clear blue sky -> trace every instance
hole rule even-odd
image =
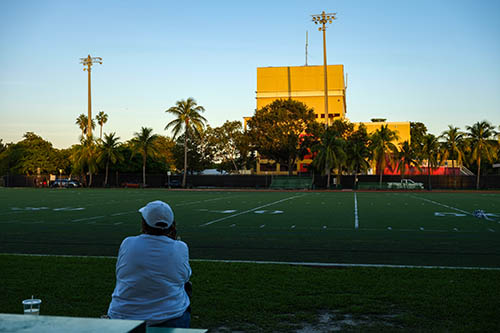
[[[87,76],[78,59],[89,55],[103,57],[103,65],[96,65],[92,71],[93,115],[102,110],[110,116],[104,132],[115,132],[125,141],[143,126],[152,127],[157,134],[170,135],[163,129],[172,118],[164,112],[178,100],[193,96],[206,110],[205,115],[211,126],[219,126],[226,120],[240,120],[255,113],[256,67],[305,65],[305,32],[309,31],[309,65],[322,65],[322,37],[309,16],[324,11],[337,13],[338,18],[327,30],[328,64],[344,64],[349,77],[347,94],[348,118],[352,121],[367,121],[377,116],[392,121],[422,121],[431,133],[440,134],[450,124],[463,128],[478,121],[487,120],[498,126],[500,119],[500,1],[423,0],[419,1],[386,0],[286,1],[26,1],[0,1],[0,137],[5,142],[18,142],[26,131],[33,131],[61,149],[77,143],[80,131],[74,123],[78,115],[87,112]]]

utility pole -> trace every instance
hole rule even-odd
[[[326,44],[326,23],[332,23],[332,21],[336,19],[336,13],[325,13],[324,11],[320,14],[311,15],[312,21],[316,24],[322,25],[317,29],[323,32],[323,44],[324,66],[324,90],[325,98],[324,96],[325,102],[324,100],[325,106],[325,126],[327,129],[329,120],[328,115],[328,90],[327,71],[327,67]]]
[[[308,66],[308,32],[306,29],[306,35],[305,52],[305,66]]]
[[[84,58],[80,58],[81,62],[80,63],[84,65],[84,66],[83,70],[88,72],[88,121],[87,138],[91,138],[92,136],[92,124],[91,101],[91,68],[94,63],[97,63],[102,64],[102,58],[100,57],[91,57],[89,53],[88,57]],[[87,66],[86,68],[84,67]]]

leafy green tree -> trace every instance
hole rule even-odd
[[[417,167],[420,171],[419,161],[416,153],[410,144],[407,140],[400,144],[400,149],[396,154],[396,158],[398,162],[397,170],[401,172],[400,173],[403,178],[406,178],[406,173],[407,167],[410,168],[413,166]]]
[[[108,118],[108,115],[102,111],[101,111],[96,115],[96,119],[98,123],[100,126],[100,137],[99,137],[102,141],[102,133],[103,125],[107,122]]]
[[[7,149],[7,145],[3,143],[3,139],[0,139],[0,154],[6,150]]]
[[[82,132],[82,139],[83,139],[87,132],[88,122],[88,118],[85,114],[81,113],[77,118],[75,124],[78,125]],[[95,122],[93,118],[91,124],[93,130],[95,127]]]
[[[104,140],[98,140],[101,142],[98,146],[98,153],[97,162],[100,163],[105,161],[105,180],[104,184],[107,185],[108,183],[108,179],[109,167],[110,163],[113,165],[124,160],[123,154],[121,154],[120,147],[121,143],[119,141],[120,137],[117,137],[115,132],[109,134],[105,134]]]
[[[191,174],[194,172],[199,172],[205,169],[217,167],[214,164],[214,148],[212,139],[213,139],[210,126],[207,126],[207,128],[192,134],[186,139],[183,134],[176,138],[176,144],[173,149],[174,158],[176,162],[176,168],[179,170],[183,170],[184,164],[184,145],[186,142],[189,153],[187,166],[188,165],[187,173]]]
[[[301,137],[307,130],[309,126],[313,123],[315,119],[313,109],[307,107],[305,104],[295,100],[289,99],[284,100],[280,99],[269,104],[256,111],[254,115],[248,122],[249,134],[255,148],[261,155],[272,159],[277,162],[287,166],[290,176],[294,169],[297,160],[300,156],[301,150]]]
[[[479,189],[480,182],[481,162],[482,157],[491,162],[495,158],[498,151],[492,139],[496,134],[493,127],[490,123],[485,121],[475,123],[471,126],[466,126],[468,137],[470,140],[471,157],[476,161],[477,165],[477,170],[476,189]]]
[[[346,142],[338,131],[333,126],[329,126],[324,132],[320,139],[320,143],[311,149],[315,155],[312,164],[312,166],[318,170],[323,170],[327,177],[326,189],[330,188],[331,169],[335,167],[339,170],[342,164],[347,158],[345,151]]]
[[[246,170],[250,169],[255,168],[256,161],[255,150],[252,143],[251,138],[247,130],[243,130],[240,134],[237,135],[235,141],[236,149],[238,153],[238,157],[236,163],[239,167],[240,170]]]
[[[397,132],[390,130],[387,125],[383,125],[373,133],[371,139],[371,149],[377,166],[377,170],[380,176],[379,181],[381,187],[382,183],[382,178],[384,170],[388,160],[391,161],[393,157],[397,152],[397,148],[392,142],[398,139],[398,135]]]
[[[142,157],[143,162],[142,166],[143,182],[143,186],[146,186],[146,162],[148,156],[155,156],[157,153],[157,149],[155,145],[155,142],[158,136],[152,133],[153,129],[151,128],[142,127],[140,132],[135,132],[133,137],[130,142],[132,150],[134,153],[139,153]]]
[[[366,172],[370,168],[369,160],[371,157],[371,152],[369,148],[370,139],[365,125],[361,123],[357,130],[355,131],[348,137],[347,142],[346,155],[347,153],[347,166],[348,170],[352,171],[355,176],[355,182],[357,185],[357,175],[362,172]]]
[[[54,173],[57,169],[58,166],[54,164],[56,152],[51,143],[45,140],[41,137],[32,132],[28,132],[23,135],[23,140],[12,146],[13,153],[14,153],[13,157],[17,156],[13,161],[13,168],[10,170],[21,174],[32,175],[38,173]]]
[[[171,107],[168,110],[164,111],[177,117],[166,125],[165,130],[172,128],[174,139],[183,131],[184,133],[184,171],[183,175],[182,186],[186,187],[186,177],[188,166],[188,161],[187,157],[188,153],[188,148],[187,141],[189,136],[202,131],[206,120],[200,113],[206,111],[203,107],[198,105],[194,99],[190,97],[189,99],[177,101],[175,106]]]
[[[220,163],[221,169],[229,172],[233,171],[237,172],[241,169],[246,167],[246,161],[251,151],[250,143],[246,134],[242,129],[242,125],[240,121],[226,121],[222,126],[211,129],[209,135],[214,148],[214,158]]]
[[[421,154],[422,159],[427,160],[428,185],[428,189],[430,190],[432,189],[431,184],[431,179],[430,177],[431,169],[433,170],[437,168],[441,162],[439,157],[441,149],[440,148],[440,144],[437,137],[432,134],[428,134],[423,137],[422,141],[422,145]]]
[[[173,152],[176,142],[171,138],[159,134],[155,142],[156,149],[158,153],[155,157],[153,161],[148,165],[152,165],[153,172],[159,172],[163,173],[169,171],[175,170],[175,160]]]

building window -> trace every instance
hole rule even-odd
[[[333,117],[340,117],[340,115],[341,114],[337,113],[332,114],[335,116]]]
[[[323,114],[321,114],[321,118],[325,118],[325,115]]]
[[[332,114],[328,114],[328,118],[333,118],[334,115]]]
[[[318,114],[315,114],[315,118],[318,118]]]

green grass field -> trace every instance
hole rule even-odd
[[[28,253],[103,256],[116,256],[120,243],[124,237],[138,234],[140,222],[138,209],[150,201],[159,199],[170,203],[175,213],[180,237],[189,244],[191,259],[216,259],[360,264],[380,264],[473,267],[500,267],[500,193],[359,192],[260,192],[238,191],[178,191],[162,189],[60,189],[0,188],[0,253]],[[488,219],[479,219],[470,214],[476,209],[481,209],[488,213]]]
[[[500,307],[500,193],[354,192],[260,192],[238,191],[178,191],[158,189],[60,189],[0,188],[0,253],[25,253],[95,256],[115,256],[123,237],[140,233],[138,208],[150,201],[159,199],[169,202],[174,210],[182,239],[189,244],[191,258],[202,259],[361,264],[481,267],[495,270],[370,267],[324,267],[316,264],[311,267],[271,264],[229,263],[192,260],[194,290],[192,327],[209,328],[211,332],[306,332],[339,330],[346,331],[442,331],[491,332],[500,330],[498,311]],[[34,295],[43,299],[42,315],[98,317],[106,312],[115,282],[115,258],[4,255],[0,256],[0,295],[0,313],[21,313],[21,300]],[[477,219],[470,213],[476,209],[486,210],[488,219]]]

